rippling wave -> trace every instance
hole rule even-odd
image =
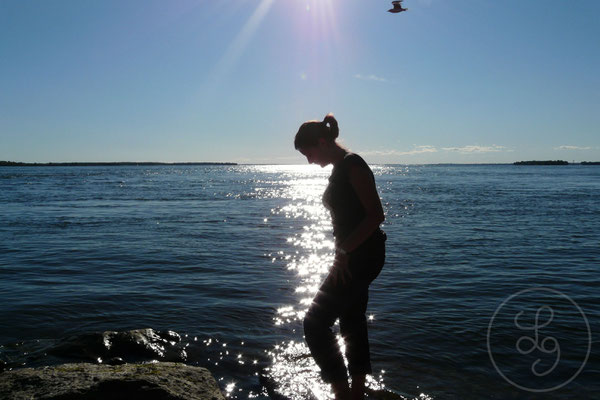
[[[101,332],[150,328],[179,335],[175,354],[185,362],[210,368],[230,398],[263,398],[279,394],[291,399],[332,398],[328,387],[322,384],[302,337],[302,317],[334,257],[330,218],[320,201],[330,170],[311,166],[240,166],[13,167],[0,169],[0,360],[8,367],[35,366],[91,357],[92,351],[63,352],[65,341]],[[476,399],[539,398],[514,384],[527,382],[530,362],[515,346],[516,339],[529,332],[516,330],[512,319],[496,310],[516,311],[518,303],[500,307],[509,297],[525,289],[552,288],[576,302],[589,322],[590,340],[597,348],[600,323],[600,303],[597,296],[600,262],[600,169],[593,166],[548,167],[500,165],[481,166],[379,165],[373,167],[386,215],[384,230],[388,233],[386,266],[370,288],[369,324],[374,373],[368,383],[372,399],[385,389],[405,398]],[[543,392],[544,399],[592,398],[600,368],[595,352],[586,358],[586,326],[575,312],[548,292],[532,299],[553,308],[554,319],[539,336],[555,338],[562,351],[556,373],[537,379],[538,389],[577,373],[576,377],[559,389]],[[536,351],[541,367],[553,365],[553,354]],[[536,309],[524,305],[522,317],[531,325]],[[164,359],[167,355],[149,354],[141,359]]]

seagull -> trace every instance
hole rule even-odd
[[[399,13],[407,10],[406,8],[402,8],[402,6],[401,4],[403,0],[400,0],[396,1],[392,1],[393,7],[393,8],[388,10],[388,12],[393,13]]]

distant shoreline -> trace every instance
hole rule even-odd
[[[238,165],[237,163],[227,162],[176,162],[172,163],[160,162],[61,162],[39,163],[29,163],[5,161],[0,161],[0,166],[73,166],[145,166],[168,165],[178,166],[181,165]]]
[[[569,162],[562,160],[546,160],[540,161],[536,160],[533,160],[529,161],[518,161],[513,164],[516,165],[569,165]]]
[[[533,160],[531,161],[518,161],[513,164],[516,165],[600,165],[600,162],[597,161],[593,162],[583,161],[579,163],[570,163],[566,161],[562,160],[547,160],[541,161]]]
[[[132,162],[55,162],[39,163],[4,161],[0,161],[0,167],[50,167],[73,166],[77,167],[86,166],[236,166],[241,164],[233,162]],[[392,164],[388,163],[374,163],[374,165],[421,165],[444,166],[467,166],[471,165],[476,166],[511,165],[523,166],[524,165],[600,165],[600,161],[584,161],[576,163],[571,163],[561,160],[556,160],[538,161],[534,160],[532,161],[519,161],[511,163],[415,163],[411,164],[403,163],[396,163]],[[272,165],[274,164],[254,163],[240,165]],[[294,165],[292,164],[275,164],[278,165]]]

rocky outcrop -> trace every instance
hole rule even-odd
[[[101,363],[106,362],[111,363],[111,359],[123,359],[128,362],[137,362],[154,360],[177,362],[186,360],[187,356],[178,333],[171,331],[159,331],[150,328],[125,331],[110,331],[86,333],[66,338],[45,351],[49,354],[63,358],[87,360]]]
[[[159,362],[158,363],[110,365],[82,363],[61,365],[46,367],[17,369],[0,373],[0,398],[16,400],[34,399],[55,400],[98,400],[102,399],[123,400],[225,400],[212,374],[205,368],[189,366],[181,363]]]

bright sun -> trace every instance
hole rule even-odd
[[[335,39],[337,29],[335,19],[335,6],[337,2],[336,0],[300,0],[300,2],[304,8],[304,15],[298,17],[302,22],[302,26],[303,34],[312,36],[313,38],[321,40]]]

